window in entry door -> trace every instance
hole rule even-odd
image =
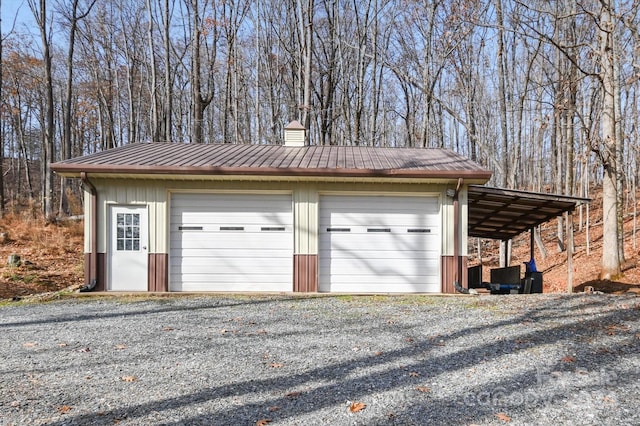
[[[140,213],[117,213],[117,251],[140,251]]]

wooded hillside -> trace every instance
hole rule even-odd
[[[446,147],[473,158],[495,172],[491,185],[588,197],[593,186],[602,184],[603,278],[616,277],[624,261],[623,215],[635,213],[638,166],[640,3],[623,0],[549,1],[489,0],[484,1],[328,0],[130,0],[26,0],[16,21],[5,18],[1,23],[0,66],[0,153],[5,159],[4,166],[18,172],[28,190],[19,190],[0,181],[0,207],[4,210],[36,202],[46,218],[69,212],[66,191],[79,192],[78,183],[59,182],[47,167],[51,162],[138,141],[161,141],[203,143],[280,143],[283,126],[295,118],[307,126],[311,144]],[[557,238],[561,248],[566,245],[563,221],[557,225]],[[24,14],[33,18],[25,25]]]

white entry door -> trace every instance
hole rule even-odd
[[[148,218],[146,206],[112,206],[110,210],[110,241],[108,279],[109,284],[108,289],[114,291],[148,291]]]

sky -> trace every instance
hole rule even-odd
[[[15,29],[22,32],[26,29],[25,26],[30,26],[32,30],[35,25],[31,11],[26,0],[0,0],[0,16],[2,20],[2,32],[5,34],[10,31],[15,19]]]

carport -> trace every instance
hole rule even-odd
[[[568,240],[573,239],[573,212],[579,205],[589,203],[591,199],[568,196],[474,185],[470,185],[468,191],[468,236],[473,237],[507,241],[525,232],[530,231],[530,258],[534,258],[534,230],[537,226],[568,212]],[[567,247],[568,279],[568,291],[572,290],[572,268],[573,248],[570,243]]]

